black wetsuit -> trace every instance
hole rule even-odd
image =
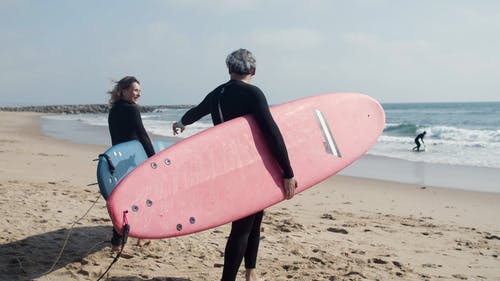
[[[422,133],[418,135],[417,136],[414,141],[415,141],[416,145],[417,146],[413,148],[413,150],[420,151],[420,146],[421,146],[420,142],[421,140],[423,144],[423,139],[425,135],[425,133]]]
[[[122,100],[120,100],[115,102],[110,110],[108,117],[108,124],[113,146],[114,145],[127,141],[136,140],[140,141],[145,150],[148,157],[150,157],[155,154],[153,146],[149,137],[143,125],[142,120],[138,106]],[[113,233],[112,244],[116,246],[121,244],[121,236],[113,227]]]
[[[280,131],[273,118],[269,110],[269,106],[265,97],[261,90],[256,86],[237,80],[232,80],[221,85],[208,94],[202,102],[197,106],[191,109],[182,117],[181,121],[183,125],[188,125],[193,123],[206,115],[211,114],[214,125],[248,114],[252,114],[263,133],[269,147],[275,158],[282,169],[284,178],[291,178],[294,176],[288,156],[287,150]],[[225,252],[222,280],[235,280],[241,262],[244,256],[246,268],[255,268],[260,238],[260,227],[263,215],[263,210],[255,214],[233,222],[230,235],[227,242]]]
[[[143,125],[142,120],[138,106],[135,105],[122,100],[115,102],[108,115],[108,121],[109,129],[112,141],[112,146],[127,141],[136,140],[140,141],[144,148],[148,157],[150,157],[155,154],[151,141]]]

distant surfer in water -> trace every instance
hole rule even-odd
[[[214,125],[248,114],[252,114],[266,139],[268,145],[283,172],[284,195],[288,200],[294,196],[297,185],[282,135],[270,112],[268,103],[262,91],[257,87],[250,84],[256,69],[256,61],[252,53],[244,49],[239,49],[230,54],[225,61],[229,71],[230,80],[216,88],[206,96],[200,104],[186,112],[180,121],[173,123],[173,131],[174,135],[184,131],[185,127],[200,119],[204,116],[210,114]],[[260,238],[260,233],[263,211],[257,213],[233,222],[230,234],[226,245],[224,257],[224,266],[221,281],[235,281],[241,263],[244,257],[246,272],[246,281],[255,281],[259,280],[255,269]]]
[[[420,145],[421,147],[420,140],[424,145],[424,141],[423,140],[426,134],[426,131],[425,131],[422,133],[417,135],[417,137],[415,139],[416,146],[413,149],[413,151],[420,151]]]
[[[148,157],[151,157],[155,152],[151,141],[144,127],[138,105],[138,101],[142,94],[139,81],[134,76],[126,76],[117,82],[112,90],[108,92],[111,96],[109,101],[111,108],[108,117],[108,124],[112,142],[113,145],[133,140],[138,140],[142,145]],[[113,227],[113,236],[111,241],[112,245],[112,250],[116,251],[120,250],[122,237]],[[137,243],[140,247],[151,242],[148,240],[140,240]]]

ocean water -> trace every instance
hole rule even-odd
[[[386,126],[382,135],[374,146],[367,154],[411,161],[439,164],[460,165],[479,167],[500,168],[500,101],[489,103],[404,103],[382,104],[386,114]],[[43,129],[46,134],[83,143],[109,145],[109,134],[107,130],[107,114],[82,114],[80,115],[59,115],[43,116]],[[171,124],[180,119],[187,109],[167,109],[142,114],[143,122],[147,130],[160,137],[173,137]],[[206,117],[187,128],[182,137],[190,136],[212,126],[210,117]],[[424,139],[425,145],[425,152],[413,152],[415,135],[424,131],[428,132]],[[93,130],[100,133],[90,133]]]
[[[382,135],[367,154],[339,173],[343,175],[385,180],[428,186],[435,186],[487,192],[500,192],[500,109],[500,101],[491,103],[458,103],[382,104],[386,114],[386,126]],[[110,146],[110,138],[107,126],[107,114],[84,114],[80,115],[46,115],[42,117],[42,129],[47,135],[80,143]],[[168,109],[142,114],[144,124],[154,138],[175,140],[171,128],[172,123],[180,119],[187,109]],[[187,137],[213,126],[210,117],[206,117],[188,127],[181,137]],[[426,152],[413,152],[415,135],[425,130],[427,134],[424,140]]]
[[[370,152],[371,154],[415,161],[434,163],[483,167],[500,168],[500,102],[493,102],[489,103],[429,103],[407,104],[383,104],[386,115],[386,126],[383,134]],[[415,146],[414,140],[415,136],[423,131],[427,132],[424,142],[426,151],[422,153],[416,153],[410,150]]]

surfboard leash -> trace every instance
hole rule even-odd
[[[111,158],[107,154],[103,153],[104,154],[99,154],[98,157],[104,157],[106,159],[108,166],[108,168],[111,174],[113,174],[115,170],[115,167],[113,163],[112,162]],[[100,159],[98,159],[93,160],[96,161]]]
[[[97,281],[101,280],[109,271],[113,265],[117,262],[121,255],[128,239],[128,236],[130,229],[126,215],[129,212],[124,210],[123,215],[123,233],[121,241],[121,246],[120,250],[115,257],[104,273],[95,281]]]
[[[84,215],[75,221],[74,221],[69,230],[66,236],[65,240],[61,249],[58,255],[58,256],[52,265],[49,270],[48,270],[42,275],[50,274],[48,273],[52,272],[56,265],[59,261],[66,247],[70,237],[75,225],[85,217],[95,205],[101,196],[100,193],[99,195],[96,199],[84,214]]]

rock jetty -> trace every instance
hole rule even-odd
[[[41,113],[64,114],[78,114],[101,113],[107,113],[109,110],[109,104],[87,104],[85,105],[55,105],[33,106],[24,106],[4,107],[0,107],[0,111],[23,112],[37,112]],[[193,107],[193,105],[169,105],[149,106],[139,106],[141,112],[153,112],[157,110],[168,109],[185,109]]]

